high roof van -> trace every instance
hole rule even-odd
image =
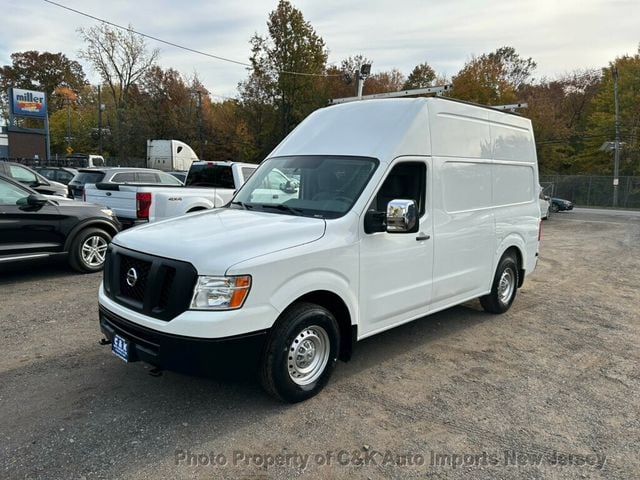
[[[225,368],[254,358],[263,387],[275,397],[294,403],[316,394],[327,382],[338,359],[348,360],[359,340],[475,298],[490,314],[508,311],[524,279],[535,269],[539,242],[538,168],[531,121],[513,114],[441,98],[362,100],[324,108],[313,113],[282,141],[241,188],[226,207],[148,225],[118,234],[111,243],[99,295],[101,329],[114,354],[126,361],[143,360],[158,367],[180,369],[214,365]],[[273,189],[273,175],[284,179]]]

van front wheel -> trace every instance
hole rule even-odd
[[[269,394],[281,400],[292,403],[303,401],[317,394],[327,383],[336,363],[339,349],[339,329],[334,316],[324,307],[309,303],[299,303],[285,311],[272,330],[266,343],[260,368],[260,380],[263,387]]]
[[[516,259],[509,254],[505,254],[502,258],[498,265],[492,286],[491,292],[487,295],[480,297],[481,304],[484,310],[488,312],[498,314],[506,312],[512,304],[516,296],[518,281],[518,267]]]

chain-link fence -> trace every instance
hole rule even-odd
[[[82,166],[77,159],[72,161],[61,155],[56,155],[47,160],[30,158],[20,158],[0,157],[0,160],[20,163],[30,167],[49,166],[64,167],[81,168]],[[146,158],[130,158],[104,157],[106,166],[111,167],[146,167]]]
[[[556,175],[540,175],[540,183],[546,195],[561,198],[572,201],[575,205],[585,206],[613,207],[613,176]],[[618,195],[618,207],[627,208],[640,208],[640,176],[623,176],[619,178]]]

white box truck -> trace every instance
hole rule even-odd
[[[176,140],[147,140],[147,167],[164,171],[188,171],[192,163],[198,160],[198,157],[191,147],[182,141]]]
[[[262,385],[271,395],[289,402],[301,401],[317,393],[327,382],[338,359],[348,360],[358,340],[478,297],[486,312],[503,313],[511,307],[519,287],[536,266],[539,242],[538,168],[531,122],[517,115],[443,98],[362,100],[316,110],[282,141],[241,188],[227,207],[151,224],[118,234],[111,242],[99,295],[101,329],[115,354],[126,361],[143,360],[160,368],[187,369],[208,364],[228,368],[254,357]],[[270,178],[276,170],[292,183],[288,194],[263,195]]]

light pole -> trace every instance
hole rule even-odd
[[[371,64],[362,64],[359,70],[356,70],[355,74],[357,82],[357,89],[356,95],[359,99],[362,97],[364,82],[366,78],[370,75],[371,68]]]

